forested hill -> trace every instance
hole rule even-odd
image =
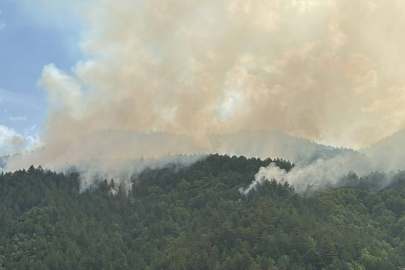
[[[75,173],[64,175],[31,167],[28,171],[0,174],[0,269],[253,269],[293,270],[304,269],[401,269],[405,264],[405,174],[401,172],[395,175],[374,174],[360,179],[351,175],[337,187],[298,196],[288,184],[280,184],[273,181],[265,183],[245,196],[239,192],[239,188],[248,186],[261,166],[267,166],[272,160],[251,159],[214,155],[189,167],[170,166],[157,170],[148,170],[133,178],[133,189],[127,194],[118,184],[109,180],[102,181],[96,186],[81,193],[79,175]],[[275,160],[279,167],[290,170],[293,165],[283,160]]]

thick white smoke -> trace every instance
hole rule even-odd
[[[261,167],[259,171],[255,176],[255,180],[245,189],[241,188],[240,192],[246,195],[247,194],[253,189],[257,188],[258,186],[262,184],[266,181],[275,180],[279,182],[283,182],[287,181],[285,179],[288,173],[283,169],[280,168],[273,162],[266,167]]]
[[[242,193],[246,194],[259,185],[266,181],[275,180],[282,183],[287,182],[294,187],[297,192],[302,193],[309,189],[321,189],[327,186],[336,184],[344,177],[353,172],[355,172],[360,177],[369,174],[374,171],[375,167],[371,160],[366,156],[357,152],[349,150],[341,150],[335,149],[333,150],[329,150],[320,155],[314,156],[310,159],[306,159],[299,160],[297,164],[288,172],[280,168],[274,163],[272,163],[266,167],[262,167],[256,175],[254,181],[245,189],[241,189]]]
[[[51,64],[44,68],[40,84],[47,93],[52,111],[47,127],[46,141],[56,136],[59,119],[63,120],[66,127],[62,132],[76,137],[106,129],[157,130],[191,136],[203,143],[207,133],[253,129],[277,129],[297,136],[349,146],[368,145],[404,127],[404,111],[401,105],[405,95],[402,90],[405,82],[402,75],[405,68],[404,55],[400,53],[405,41],[401,34],[405,28],[402,16],[405,6],[401,1],[369,1],[261,0],[180,1],[98,0],[89,2],[84,6],[74,2],[68,5],[84,20],[82,48],[87,57],[66,73]]]
[[[84,57],[69,71],[60,70],[53,63],[44,67],[39,84],[47,94],[49,102],[49,116],[41,139],[46,145],[43,151],[9,160],[10,170],[35,164],[54,168],[92,158],[137,158],[145,155],[155,157],[169,154],[185,154],[218,151],[228,148],[216,145],[218,139],[213,140],[212,135],[253,129],[280,130],[289,134],[325,143],[350,147],[366,146],[404,127],[405,109],[403,105],[405,98],[405,56],[402,50],[405,44],[405,22],[402,18],[405,11],[405,2],[394,0],[210,0],[206,1],[160,0],[126,0],[60,1],[39,1],[35,2],[19,0],[28,5],[50,5],[45,9],[50,15],[47,20],[57,20],[57,13],[68,10],[78,18],[83,30],[80,44]],[[158,144],[141,142],[140,146],[126,147],[127,141],[111,136],[108,131],[152,132],[160,130],[185,139],[187,146],[182,148],[183,139],[165,140]],[[248,148],[241,154],[250,155]]]

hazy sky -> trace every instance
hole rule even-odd
[[[31,145],[32,141],[37,139],[41,132],[41,128],[46,118],[47,110],[47,104],[44,92],[37,86],[43,67],[51,62],[68,70],[79,58],[80,51],[77,47],[79,28],[71,24],[63,28],[59,25],[55,25],[39,18],[43,15],[43,6],[28,5],[22,1],[0,0],[0,19],[1,25],[0,36],[0,148],[6,138],[17,134],[28,138],[27,146]],[[0,154],[8,152],[4,148],[0,150]]]
[[[17,134],[27,138],[26,144],[36,143],[39,135],[42,142],[54,149],[71,149],[74,144],[90,134],[113,129],[141,131],[159,130],[187,135],[208,148],[207,134],[238,131],[250,129],[280,130],[289,134],[332,145],[359,148],[369,145],[405,127],[405,56],[403,52],[405,25],[405,2],[396,0],[240,0],[173,1],[151,0],[76,0],[70,1],[48,0],[0,0],[0,20],[5,22],[0,33],[0,141],[9,148],[20,148],[25,144],[16,138]],[[57,156],[63,159],[64,151],[58,151]],[[6,136],[15,138],[5,140]]]

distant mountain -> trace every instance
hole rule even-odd
[[[284,159],[304,166],[320,160],[331,161],[339,157],[339,163],[343,165],[348,164],[347,168],[354,169],[366,166],[365,155],[351,149],[337,148],[316,143],[309,140],[288,135],[280,131],[254,130],[220,134],[212,134],[198,141],[188,136],[163,132],[142,132],[126,130],[106,130],[93,133],[79,139],[70,144],[61,155],[53,157],[45,149],[31,154],[28,158],[25,156],[13,157],[12,163],[17,165],[8,167],[12,170],[33,165],[46,167],[52,162],[58,169],[58,165],[73,164],[94,160],[127,160],[137,158],[158,158],[168,155],[174,155],[178,154],[187,155],[215,153],[221,154],[261,158]],[[4,159],[0,164],[4,167]]]
[[[373,160],[376,170],[392,170],[405,169],[405,148],[404,150],[405,142],[405,128],[392,135],[381,140],[367,148],[360,150],[362,152],[366,154],[369,158]]]
[[[83,155],[82,158],[94,158],[94,153],[98,153],[96,158],[128,158],[151,157],[158,157],[170,154],[193,154],[206,152],[206,150],[197,144],[189,137],[182,135],[173,134],[165,132],[152,132],[148,133],[128,130],[106,130],[91,134],[76,143],[74,151],[80,153],[84,148],[88,155]]]
[[[251,130],[234,133],[228,133],[212,136],[211,141],[213,148],[221,154],[236,155],[243,155],[249,157],[268,158],[266,157],[277,158],[281,158],[295,162],[305,163],[309,163],[319,159],[329,159],[341,154],[350,155],[359,155],[361,154],[351,149],[340,148],[319,144],[306,139],[291,136],[280,131]]]
[[[288,135],[280,131],[252,130],[232,133],[216,134],[211,135],[202,142],[197,142],[191,138],[184,135],[175,134],[164,132],[155,132],[147,133],[131,131],[117,130],[108,130],[92,134],[90,137],[78,142],[76,146],[79,150],[85,150],[85,152],[90,154],[87,158],[91,158],[90,155],[96,152],[99,157],[118,157],[123,158],[134,157],[156,157],[171,154],[180,154],[213,153],[241,156],[263,158],[280,158],[294,162],[309,163],[318,159],[329,159],[341,154],[359,154],[351,149],[336,148],[312,142],[309,140]]]

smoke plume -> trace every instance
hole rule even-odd
[[[405,56],[402,49],[405,45],[405,22],[404,18],[405,2],[394,0],[300,0],[210,0],[206,1],[156,0],[95,0],[82,2],[52,1],[52,8],[45,9],[57,20],[57,4],[75,14],[84,29],[79,42],[84,56],[71,70],[63,71],[51,63],[44,68],[38,85],[46,92],[49,103],[49,117],[43,129],[44,150],[11,159],[8,165],[10,170],[35,164],[54,168],[94,158],[113,159],[148,157],[156,158],[170,154],[206,153],[230,149],[222,145],[233,145],[225,139],[212,139],[214,134],[235,133],[247,130],[279,130],[288,134],[327,144],[357,148],[369,145],[405,127]],[[114,135],[114,131],[142,133],[165,132],[171,138],[123,139]],[[312,175],[310,168],[300,170],[298,167],[286,175],[294,183],[295,175]],[[321,178],[334,171],[327,168]],[[48,4],[48,1],[37,1],[36,5]],[[313,166],[324,167],[319,160]],[[243,154],[249,155],[250,149],[245,149]]]
[[[241,193],[246,194],[259,185],[266,181],[275,180],[282,183],[287,182],[295,188],[296,192],[302,193],[310,189],[322,189],[328,186],[333,186],[341,183],[343,178],[355,172],[360,177],[365,176],[373,172],[373,168],[372,164],[368,158],[357,153],[355,153],[348,151],[350,152],[341,152],[334,156],[326,157],[319,157],[309,163],[305,164],[301,162],[297,164],[288,172],[278,167],[275,163],[271,163],[269,166],[260,168],[259,172],[255,176],[255,180],[245,189],[240,189]]]

